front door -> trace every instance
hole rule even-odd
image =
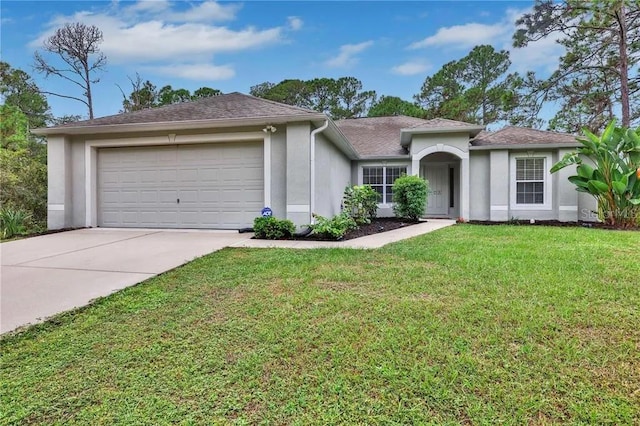
[[[427,165],[422,168],[422,174],[429,183],[429,192],[427,200],[426,216],[437,215],[449,215],[449,198],[448,165]]]

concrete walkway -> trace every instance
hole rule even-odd
[[[106,229],[98,228],[77,230],[24,239],[0,244],[0,333],[9,332],[27,324],[40,322],[52,315],[86,305],[92,300],[136,284],[156,275],[186,263],[196,258],[226,247],[268,248],[275,247],[303,249],[334,248],[376,249],[390,243],[421,235],[454,224],[453,220],[431,219],[424,223],[342,242],[252,240],[253,234],[240,234],[234,231],[213,231],[122,229]]]
[[[419,224],[381,233],[350,240],[337,242],[324,241],[287,241],[255,240],[251,239],[242,241],[233,245],[236,247],[263,248],[288,248],[303,249],[328,248],[376,249],[388,244],[428,233],[455,224],[455,220],[443,219],[430,219]]]

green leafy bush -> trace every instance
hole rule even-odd
[[[575,184],[578,191],[590,194],[597,200],[599,218],[609,225],[623,228],[636,226],[640,224],[640,136],[638,132],[631,129],[615,127],[615,122],[611,122],[600,137],[584,129],[585,138],[576,138],[582,145],[574,152],[568,154],[551,168],[552,174],[570,165],[576,164],[577,175],[567,178],[571,183]],[[584,162],[583,158],[589,158],[595,167]]]
[[[363,185],[359,186],[349,186],[345,188],[343,200],[343,206],[344,210],[350,217],[354,219],[357,224],[369,224],[377,216],[377,206],[380,196],[370,185]]]
[[[32,218],[30,214],[22,210],[16,210],[9,208],[2,208],[0,211],[0,230],[2,239],[8,239],[25,233],[27,229],[27,223]]]
[[[269,217],[259,217],[255,218],[253,228],[255,237],[261,239],[279,239],[290,238],[295,232],[295,226],[292,221],[284,219],[278,219],[271,216]]]
[[[309,225],[313,232],[323,238],[338,240],[344,237],[345,234],[350,230],[354,230],[358,228],[358,226],[354,219],[345,212],[343,212],[330,219],[314,214],[314,217],[317,223]]]
[[[46,224],[47,212],[47,166],[32,155],[25,148],[17,151],[0,148],[0,167],[2,171],[0,175],[0,204],[4,207],[29,212],[35,222]]]
[[[393,209],[396,216],[402,218],[417,221],[423,214],[426,207],[428,188],[428,182],[420,177],[403,175],[395,180],[393,187]]]

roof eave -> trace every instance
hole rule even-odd
[[[405,155],[370,155],[362,156],[357,160],[390,160],[388,161],[395,160],[409,160],[411,159],[411,155],[407,154]]]
[[[204,120],[177,121],[99,125],[83,126],[61,126],[57,127],[32,129],[31,132],[37,135],[72,135],[95,134],[121,133],[151,131],[176,130],[194,129],[217,128],[263,125],[270,124],[281,124],[291,122],[299,122],[319,120],[327,117],[323,114],[320,113],[316,114],[301,114],[285,116],[274,116],[243,118],[210,119]]]
[[[405,147],[410,144],[412,136],[418,134],[448,133],[468,133],[472,137],[477,136],[484,128],[484,126],[473,126],[471,125],[467,127],[441,127],[419,128],[405,128],[400,130],[401,134],[401,146]]]
[[[511,149],[523,150],[532,149],[544,149],[571,148],[575,148],[581,145],[577,143],[541,143],[539,144],[502,144],[480,145],[478,146],[472,145],[468,148],[471,150],[487,150],[500,149],[498,150]]]

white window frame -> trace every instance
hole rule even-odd
[[[360,166],[359,177],[359,184],[364,186],[364,168],[383,168],[383,177],[384,181],[382,185],[383,189],[382,200],[378,204],[379,207],[388,207],[393,205],[393,203],[386,203],[386,188],[392,184],[386,184],[386,168],[404,168],[405,170],[404,174],[409,175],[410,170],[410,166],[408,164],[401,163],[397,164],[368,164]]]
[[[552,210],[552,179],[550,171],[552,163],[552,154],[549,152],[529,152],[525,153],[518,153],[511,156],[510,165],[510,210]],[[517,159],[544,159],[544,172],[543,179],[544,191],[543,195],[544,199],[542,204],[527,204],[517,203],[517,184],[516,177]]]

